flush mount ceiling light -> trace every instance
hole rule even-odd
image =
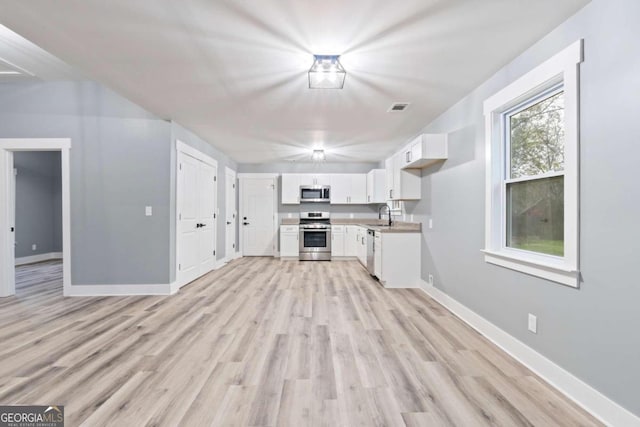
[[[315,161],[324,161],[326,158],[324,150],[320,149],[314,149],[312,155],[312,160]]]
[[[339,55],[314,55],[314,62],[308,73],[309,77],[309,88],[314,89],[341,89],[343,88],[346,75],[346,71],[339,62]]]

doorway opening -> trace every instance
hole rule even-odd
[[[13,153],[13,166],[14,170],[12,187],[15,222],[14,238],[16,275],[15,283],[16,295],[22,296],[47,293],[62,293],[62,196],[61,153],[57,151],[18,151]]]
[[[56,293],[62,290],[63,295],[70,295],[70,179],[69,152],[71,145],[70,139],[0,139],[0,297],[41,291],[48,285],[47,291]]]

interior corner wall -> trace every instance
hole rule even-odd
[[[0,138],[70,138],[72,145],[70,152],[71,198],[71,279],[73,285],[114,284],[169,284],[170,272],[169,256],[170,250],[170,196],[169,192],[171,124],[146,111],[98,83],[89,81],[63,82],[32,82],[0,84]],[[145,217],[145,206],[153,206],[153,216]]]
[[[15,251],[15,257],[19,258],[44,254],[62,252],[61,157],[59,152],[15,152],[14,157],[14,167],[17,171],[16,182],[16,193],[15,210],[16,214],[15,235],[16,242]],[[32,245],[36,245],[36,250],[32,249]]]
[[[238,166],[235,161],[192,132],[175,122],[171,122],[170,162],[170,179],[169,183],[170,193],[170,251],[169,255],[170,277],[171,282],[175,281],[176,275],[175,267],[176,245],[176,197],[177,187],[176,170],[177,160],[176,141],[180,141],[215,159],[218,163],[217,168],[217,198],[218,216],[216,234],[216,260],[227,258],[226,249],[226,179],[225,166],[237,172]],[[238,231],[236,226],[236,242],[238,242]]]
[[[425,128],[424,132],[445,132],[449,134],[449,159],[441,165],[423,170],[421,202],[406,203],[406,208],[424,223],[432,217],[434,226],[430,231],[423,223],[422,276],[434,275],[436,287],[559,365],[636,415],[640,415],[639,383],[640,342],[638,338],[640,289],[637,278],[640,205],[636,164],[640,156],[640,96],[640,25],[640,2],[633,0],[594,0],[581,10],[497,73]],[[485,263],[483,259],[485,212],[485,151],[483,101],[537,65],[580,38],[584,38],[584,61],[580,68],[580,267],[582,280],[579,290]],[[538,334],[527,332],[527,313],[538,316]]]

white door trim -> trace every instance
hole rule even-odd
[[[238,216],[239,228],[239,239],[238,243],[239,247],[239,256],[244,256],[244,249],[243,245],[244,239],[244,233],[240,218],[245,216],[244,213],[245,209],[243,201],[243,185],[246,179],[270,179],[273,181],[274,189],[273,195],[274,211],[274,216],[273,220],[274,224],[274,242],[279,241],[275,237],[277,236],[279,228],[278,221],[279,216],[278,207],[279,192],[278,185],[278,178],[280,174],[274,173],[240,173],[237,174],[239,182],[239,191],[238,195],[239,199],[239,212]],[[274,244],[272,252],[272,256],[278,257],[279,255],[278,249]]]
[[[176,161],[174,166],[176,179],[175,186],[176,184],[175,229],[176,235],[175,242],[176,246],[174,264],[176,277],[175,284],[172,288],[179,288],[190,282],[180,277],[178,266],[178,262],[180,258],[181,246],[180,248],[179,223],[180,219],[178,211],[182,197],[178,181],[179,177],[179,168],[178,153],[183,153],[215,168],[216,170],[215,197],[214,195],[216,205],[215,212],[215,217],[213,222],[214,226],[214,245],[216,253],[216,257],[219,252],[217,247],[218,237],[219,202],[218,197],[218,187],[220,180],[216,178],[219,176],[218,163],[215,159],[177,139],[176,142]],[[219,265],[216,258],[216,266]]]
[[[63,278],[63,295],[67,296],[72,294],[71,273],[71,237],[70,204],[70,160],[71,138],[5,138],[0,140],[0,207],[0,223],[9,226],[0,226],[0,297],[15,294],[15,256],[14,245],[15,239],[9,227],[15,227],[15,224],[8,224],[12,217],[10,209],[15,209],[14,204],[9,203],[11,175],[13,171],[13,151],[61,151],[62,200]]]

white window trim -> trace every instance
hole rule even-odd
[[[489,98],[484,103],[486,146],[486,190],[485,247],[483,251],[486,262],[577,288],[580,280],[579,266],[579,65],[583,59],[582,39],[575,42]],[[504,230],[503,204],[506,199],[502,184],[504,150],[501,115],[506,111],[530,97],[562,82],[564,87],[565,116],[564,223],[564,257],[549,256],[505,247],[503,240]]]

